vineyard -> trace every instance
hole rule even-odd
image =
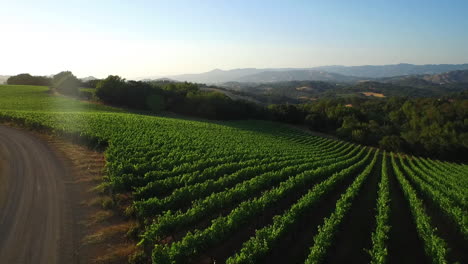
[[[341,141],[318,137],[280,124],[260,121],[210,122],[131,113],[109,107],[47,94],[47,87],[17,86],[0,86],[0,120],[50,132],[105,150],[107,179],[113,192],[129,194],[133,202],[127,209],[127,213],[141,224],[137,242],[144,255],[135,257],[135,261],[150,260],[155,263],[290,263],[468,263],[468,165],[452,163],[386,152]]]

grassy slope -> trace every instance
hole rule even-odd
[[[58,112],[122,112],[119,109],[101,105],[87,103],[61,96],[48,95],[48,87],[42,86],[7,85],[0,85],[0,111],[10,110],[33,111]]]

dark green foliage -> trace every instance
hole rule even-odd
[[[85,100],[93,100],[94,98],[94,93],[90,91],[82,90],[80,90],[79,93],[79,97]]]
[[[402,145],[403,142],[401,138],[395,135],[391,135],[389,136],[383,136],[381,140],[379,142],[379,146],[384,149],[391,151],[397,151],[401,149]]]
[[[52,81],[52,88],[59,92],[60,93],[67,95],[78,95],[79,91],[79,87],[81,84],[80,80],[69,71],[63,71],[53,76]]]
[[[82,81],[81,87],[88,88],[97,88],[97,84],[102,80],[99,79],[91,79],[93,80]]]
[[[268,109],[272,116],[273,120],[283,122],[298,124],[302,123],[305,117],[305,113],[299,109],[294,105],[288,104],[284,104],[282,105],[269,105]]]
[[[155,82],[127,81],[118,76],[110,76],[97,84],[96,94],[98,98],[107,103],[114,105],[155,112],[167,111],[211,119],[226,120],[256,118],[264,116],[264,112],[261,107],[246,101],[235,101],[221,93],[200,91],[198,85],[191,83]]]
[[[51,83],[51,78],[43,76],[32,76],[27,73],[23,73],[25,74],[21,74],[14,76],[9,77],[6,83],[10,85],[32,85],[45,86],[49,86]]]
[[[117,104],[123,100],[124,94],[124,90],[126,85],[125,80],[118,76],[109,75],[106,79],[99,82],[96,87],[96,96],[103,101],[107,103],[113,104]]]
[[[186,106],[182,108],[187,112],[181,112],[185,114],[193,114],[193,115],[211,119],[245,119],[258,117],[256,114],[260,108],[254,104],[249,102],[240,100],[236,101],[219,92],[205,92],[200,91],[196,92],[192,92],[188,93],[184,101]],[[177,108],[172,111],[178,112]]]
[[[393,97],[381,99],[364,99],[354,98],[346,100],[342,99],[323,99],[310,104],[297,106],[307,114],[303,121],[310,129],[324,132],[333,133],[342,138],[363,144],[378,146],[391,151],[405,151],[420,155],[450,160],[456,160],[463,161],[467,159],[468,147],[468,100],[451,98],[450,99],[420,98],[409,99]]]
[[[158,113],[162,111],[166,108],[165,99],[163,95],[155,93],[147,97],[146,104],[148,106],[149,110],[153,112]]]

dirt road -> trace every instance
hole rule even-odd
[[[39,264],[70,263],[76,262],[73,228],[74,220],[69,197],[68,187],[71,177],[63,163],[45,143],[28,133],[16,129],[0,126],[0,263],[35,263]]]

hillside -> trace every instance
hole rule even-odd
[[[216,262],[239,263],[261,260],[268,263],[303,262],[339,263],[351,258],[363,264],[380,255],[397,262],[438,259],[467,262],[464,246],[451,241],[467,235],[462,211],[468,207],[463,195],[468,187],[466,166],[407,156],[390,154],[346,142],[318,137],[277,123],[258,121],[217,122],[199,121],[117,112],[112,108],[94,105],[48,94],[45,87],[15,86],[0,86],[0,118],[5,121],[20,123],[31,128],[48,128],[58,135],[78,137],[89,146],[105,146],[107,180],[115,195],[130,195],[132,202],[128,204],[127,215],[141,224],[134,232],[134,242],[139,244],[137,257],[142,261],[151,259],[153,263]],[[450,222],[432,222],[431,217],[449,217]],[[429,213],[424,206],[429,203],[435,207]],[[363,248],[371,250],[369,255]],[[447,245],[442,239],[451,242]]]
[[[468,70],[461,70],[457,71],[453,71],[439,74],[431,75],[426,75],[421,78],[424,80],[432,83],[439,84],[446,84],[459,83],[463,83],[468,84]]]
[[[334,82],[322,81],[287,81],[258,83],[252,82],[231,82],[220,84],[219,86],[230,90],[234,93],[249,97],[265,103],[300,103],[322,98],[362,97],[366,93],[378,93],[388,97],[396,96],[399,97],[435,97],[448,96],[468,90],[468,84],[458,81],[463,81],[465,70],[459,72],[451,72],[438,75],[421,75],[403,76],[384,78],[368,81],[360,81],[356,83],[343,83],[335,84]],[[442,78],[446,81],[442,83],[431,82],[431,78],[438,80],[437,78]]]
[[[244,95],[237,93],[234,92],[236,91],[230,91],[226,89],[211,87],[201,87],[200,89],[201,91],[218,92],[223,94],[234,100],[243,100],[252,102],[257,104],[261,104],[263,103],[259,101],[253,97],[248,95]]]
[[[353,66],[327,66],[317,67],[317,69],[333,73],[364,78],[378,78],[398,76],[409,75],[435,74],[459,70],[468,70],[468,64],[438,64],[418,65],[402,63],[401,64],[387,65],[375,65]]]
[[[350,82],[360,80],[366,80],[378,78],[413,75],[436,74],[458,70],[468,70],[468,64],[450,64],[428,65],[398,64],[393,65],[375,65],[353,66],[323,66],[307,68],[268,68],[264,69],[248,68],[229,70],[224,70],[216,69],[208,72],[197,74],[187,74],[168,76],[170,79],[201,83],[247,82],[270,82],[300,80],[308,80],[338,82]]]
[[[168,78],[179,81],[186,81],[200,83],[219,83],[233,81],[237,80],[239,78],[253,74],[258,73],[263,71],[262,69],[247,68],[243,69],[237,69],[226,71],[218,69],[213,70],[205,73],[195,74],[184,74],[180,75],[168,76]]]
[[[346,76],[339,74],[325,72],[321,71],[313,70],[292,70],[288,71],[266,71],[242,77],[237,79],[238,82],[268,83],[272,82],[297,81],[318,81],[341,82],[351,82],[359,80],[358,78]]]
[[[302,81],[306,80],[315,81],[346,82],[353,82],[361,79],[354,77],[346,76],[339,74],[326,72],[314,69],[289,69],[285,68],[271,69],[261,69],[248,68],[223,71],[225,70],[216,69],[209,72],[197,74],[188,74],[169,76],[169,78],[180,81],[187,81],[191,82],[216,84],[230,82],[260,83],[292,81]]]
[[[245,83],[233,82],[220,84],[220,86],[226,89],[232,90],[233,93],[242,95],[246,97],[255,98],[255,100],[268,104],[281,103],[294,103],[309,102],[314,100],[317,98],[325,96],[338,90],[340,90],[345,86],[319,81],[284,81],[280,82],[258,83]]]

